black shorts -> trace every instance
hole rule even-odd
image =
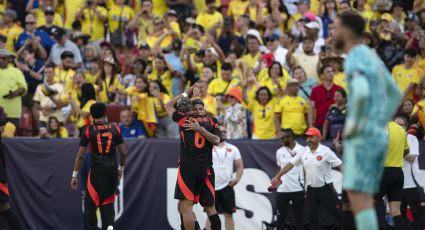
[[[402,191],[404,183],[404,175],[401,167],[386,167],[385,166],[383,175],[381,180],[379,192],[375,195],[374,199],[378,201],[378,200],[382,200],[382,199],[386,194],[389,202],[394,201],[401,201],[402,199]]]
[[[118,172],[115,167],[92,166],[89,172],[87,183],[87,190],[91,199],[88,199],[92,202],[97,206],[112,204],[114,203],[115,199],[118,182],[117,178]]]
[[[227,186],[225,188],[216,191],[216,196],[215,205],[218,213],[226,213],[230,214],[235,212],[236,211],[235,198],[235,193],[233,187]]]
[[[201,202],[199,203],[204,207],[212,207],[215,203],[215,192],[214,188],[215,180],[215,176],[214,171],[212,167],[207,169],[194,166],[186,165],[180,165],[178,171],[178,176],[176,185],[174,198],[180,200],[187,199],[192,201],[195,203]]]

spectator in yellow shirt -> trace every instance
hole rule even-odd
[[[122,91],[123,87],[119,81],[119,74],[117,70],[116,64],[112,58],[106,58],[103,63],[102,71],[98,79],[97,84],[99,92],[99,100],[104,103],[108,104],[109,103],[117,103],[120,99],[118,94],[115,92]]]
[[[208,91],[208,82],[205,80],[198,80],[200,81],[196,82],[196,87],[198,91],[199,95],[194,95],[195,97],[199,97],[204,103],[204,107],[206,111],[214,116],[217,116],[217,102],[216,98],[208,94],[207,89]]]
[[[206,4],[207,8],[204,12],[197,12],[199,13],[196,19],[196,24],[203,26],[203,28],[207,31],[215,31],[217,36],[221,33],[221,29],[223,25],[224,19],[223,21],[223,16],[220,12],[216,11],[215,0],[206,0]]]
[[[115,0],[116,4],[112,5],[112,6],[109,11],[107,16],[108,18],[109,31],[111,34],[111,36],[114,34],[119,34],[119,33],[123,34],[127,25],[135,16],[133,9],[128,6],[125,5],[125,0]],[[111,38],[111,43],[115,43],[115,41],[113,41],[112,37]]]
[[[256,30],[250,29],[247,34],[246,40],[247,54],[243,55],[241,59],[247,63],[250,68],[255,68],[258,73],[260,66],[258,62],[261,57],[261,53],[259,48],[262,43],[262,40],[260,35],[258,31]]]
[[[160,138],[179,138],[179,128],[176,123],[172,121],[171,116],[169,116],[165,109],[165,104],[171,99],[165,88],[160,81],[157,80],[149,82],[149,94],[151,97],[155,108],[155,112],[158,118],[155,133],[155,137]]]
[[[151,80],[156,80],[160,81],[162,85],[167,89],[168,94],[172,94],[172,78],[171,73],[173,72],[173,68],[172,67],[167,61],[164,57],[163,55],[157,55],[153,64],[153,71],[148,75],[148,79]]]
[[[18,39],[19,35],[23,32],[23,29],[18,25],[15,22],[17,18],[17,13],[13,10],[9,9],[3,12],[3,25],[0,25],[0,34],[4,35],[7,39],[6,43],[6,47],[5,47],[8,51],[13,52],[15,43]]]
[[[213,80],[209,85],[208,90],[208,94],[209,94],[215,97],[223,97],[230,89],[238,86],[239,79],[232,78],[231,74],[232,72],[232,68],[230,64],[228,63],[224,63],[221,68],[221,77]]]
[[[47,127],[45,128],[41,128],[40,131],[40,135],[39,133],[40,138],[68,138],[69,136],[67,129],[62,126],[62,125],[56,117],[52,116],[50,118],[49,116],[47,123]]]
[[[290,79],[287,83],[287,95],[280,100],[275,108],[275,127],[278,133],[278,137],[280,134],[280,130],[289,128],[293,130],[296,135],[302,135],[307,128],[307,121],[308,105],[306,100],[300,96],[298,94],[300,83],[295,79]]]
[[[128,28],[133,29],[138,29],[138,38],[139,44],[146,41],[148,34],[152,34],[154,32],[153,29],[153,20],[155,15],[153,11],[154,6],[153,5],[152,1],[148,0],[142,2],[142,8],[128,24]],[[155,14],[159,16],[163,14]]]
[[[234,1],[230,1],[227,12],[228,16],[232,16],[236,19],[235,20],[240,16],[245,14],[247,10],[248,4],[249,6],[249,1],[247,0],[232,0]]]
[[[253,117],[252,134],[252,139],[258,139],[262,140],[275,139],[276,135],[276,131],[274,121],[274,114],[276,102],[273,98],[270,90],[266,87],[259,87],[255,95],[254,99],[250,98],[247,86],[242,83],[243,93],[244,97],[244,101],[248,104],[247,109],[252,112]]]
[[[75,98],[70,95],[69,96],[69,104],[70,102],[72,108],[72,112],[71,112],[77,119],[76,127],[78,128],[79,134],[80,136],[83,132],[84,128],[92,123],[92,121],[90,113],[90,106],[96,103],[96,95],[95,90],[92,84],[88,83],[84,83],[81,88],[81,97],[79,106]]]
[[[67,92],[71,91],[73,79],[75,72],[71,67],[73,64],[74,55],[73,53],[68,51],[64,51],[60,56],[61,60],[61,65],[56,67],[55,70],[55,74],[54,81],[60,83],[64,86],[66,92]]]
[[[12,123],[19,129],[21,115],[22,105],[22,96],[26,94],[27,88],[27,84],[25,80],[24,76],[20,70],[10,65],[9,66],[9,62],[11,55],[6,49],[0,49],[0,104],[4,109],[5,112],[8,116],[8,121]]]
[[[417,55],[416,49],[406,49],[404,53],[404,63],[397,65],[393,68],[392,74],[397,84],[402,92],[404,92],[404,98],[412,98],[415,87],[419,84],[420,80],[420,69],[415,66],[415,59]]]
[[[91,35],[90,42],[102,40],[104,37],[104,23],[107,19],[107,10],[103,7],[98,6],[98,0],[94,0],[90,1],[87,1],[87,4],[77,12],[75,16],[81,23],[83,33]]]
[[[271,91],[273,96],[278,96],[280,97],[284,95],[287,82],[290,78],[288,74],[284,74],[281,64],[278,62],[273,62],[268,69],[268,73],[266,77],[262,78],[260,81],[260,86],[266,86]]]

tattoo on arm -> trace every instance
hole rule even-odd
[[[202,127],[199,131],[201,134],[202,135],[211,143],[215,145],[219,143],[220,142],[220,138],[217,136],[209,132],[204,128]]]

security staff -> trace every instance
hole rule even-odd
[[[337,194],[334,189],[331,171],[333,167],[338,167],[341,171],[342,162],[331,149],[320,144],[321,134],[317,128],[309,128],[305,134],[307,137],[308,148],[305,149],[282,168],[278,174],[271,180],[272,185],[277,184],[280,182],[281,177],[297,166],[303,165],[305,170],[305,179],[307,187],[307,194],[306,198],[308,214],[308,218],[310,222],[310,229],[320,229],[319,218],[319,208],[321,205],[334,217],[337,222],[341,225],[342,210],[339,208]],[[282,181],[282,183],[287,183],[286,181]]]
[[[392,121],[387,124],[386,128],[388,133],[389,139],[387,153],[385,157],[384,170],[380,185],[379,191],[374,198],[377,208],[381,203],[383,198],[386,194],[389,203],[390,213],[394,221],[395,227],[397,230],[404,229],[404,221],[400,211],[402,192],[404,181],[404,177],[402,168],[403,166],[403,157],[409,153],[409,147],[405,130],[399,125]],[[382,218],[384,215],[377,209],[378,218],[382,219],[378,222],[383,224]]]
[[[304,170],[302,165],[300,165],[295,167],[286,174],[281,177],[281,181],[285,181],[277,189],[277,195],[276,199],[278,218],[277,229],[280,230],[285,229],[285,220],[287,215],[290,202],[292,201],[292,205],[294,212],[296,228],[298,230],[304,228],[303,214],[305,198],[304,185]],[[283,146],[277,150],[276,154],[277,164],[280,170],[282,168],[298,155],[304,151],[305,147],[299,144],[295,141],[293,129],[282,129],[282,134],[280,138]]]

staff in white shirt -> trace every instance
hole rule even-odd
[[[303,229],[304,224],[303,215],[305,198],[304,185],[304,170],[302,165],[300,165],[295,167],[286,174],[281,177],[281,181],[285,181],[277,189],[276,203],[278,212],[278,218],[277,229],[284,229],[286,224],[285,220],[287,215],[290,202],[292,201],[292,205],[294,212],[296,229]],[[277,164],[279,167],[279,171],[287,164],[291,162],[291,160],[304,151],[305,147],[297,143],[294,138],[294,133],[292,129],[282,129],[282,134],[280,138],[283,146],[277,150],[276,154]]]
[[[305,170],[305,177],[307,188],[307,204],[308,216],[310,223],[310,229],[320,229],[319,218],[319,207],[322,205],[335,219],[341,226],[342,211],[338,202],[338,196],[334,189],[331,173],[332,167],[337,167],[341,169],[342,165],[342,161],[338,158],[332,150],[327,147],[320,144],[321,134],[317,128],[309,128],[305,134],[307,137],[308,148],[306,148],[299,154],[283,167],[280,171],[271,181],[273,185],[278,184],[282,176],[286,174],[296,166],[303,165]],[[286,181],[282,181],[282,183],[287,183]]]
[[[213,159],[213,166],[215,174],[215,206],[218,213],[223,213],[225,218],[225,224],[226,230],[234,230],[234,225],[233,214],[236,210],[234,186],[238,183],[243,173],[243,162],[238,147],[226,142],[224,138],[227,136],[226,129],[221,125],[219,126],[222,138],[218,146],[214,146],[212,153]],[[232,176],[236,170],[236,177]],[[208,221],[206,226],[209,226]]]
[[[406,216],[406,210],[408,206],[412,212],[414,221],[412,224],[415,225],[416,229],[424,229],[425,225],[425,209],[424,204],[419,194],[418,187],[421,184],[418,184],[417,179],[419,176],[419,167],[418,163],[419,149],[419,143],[417,138],[413,135],[408,133],[407,135],[407,139],[409,147],[409,153],[404,156],[403,163],[404,185],[403,185],[401,206],[400,209],[402,216]],[[401,116],[395,118],[394,122],[406,129],[408,124],[408,118]]]

